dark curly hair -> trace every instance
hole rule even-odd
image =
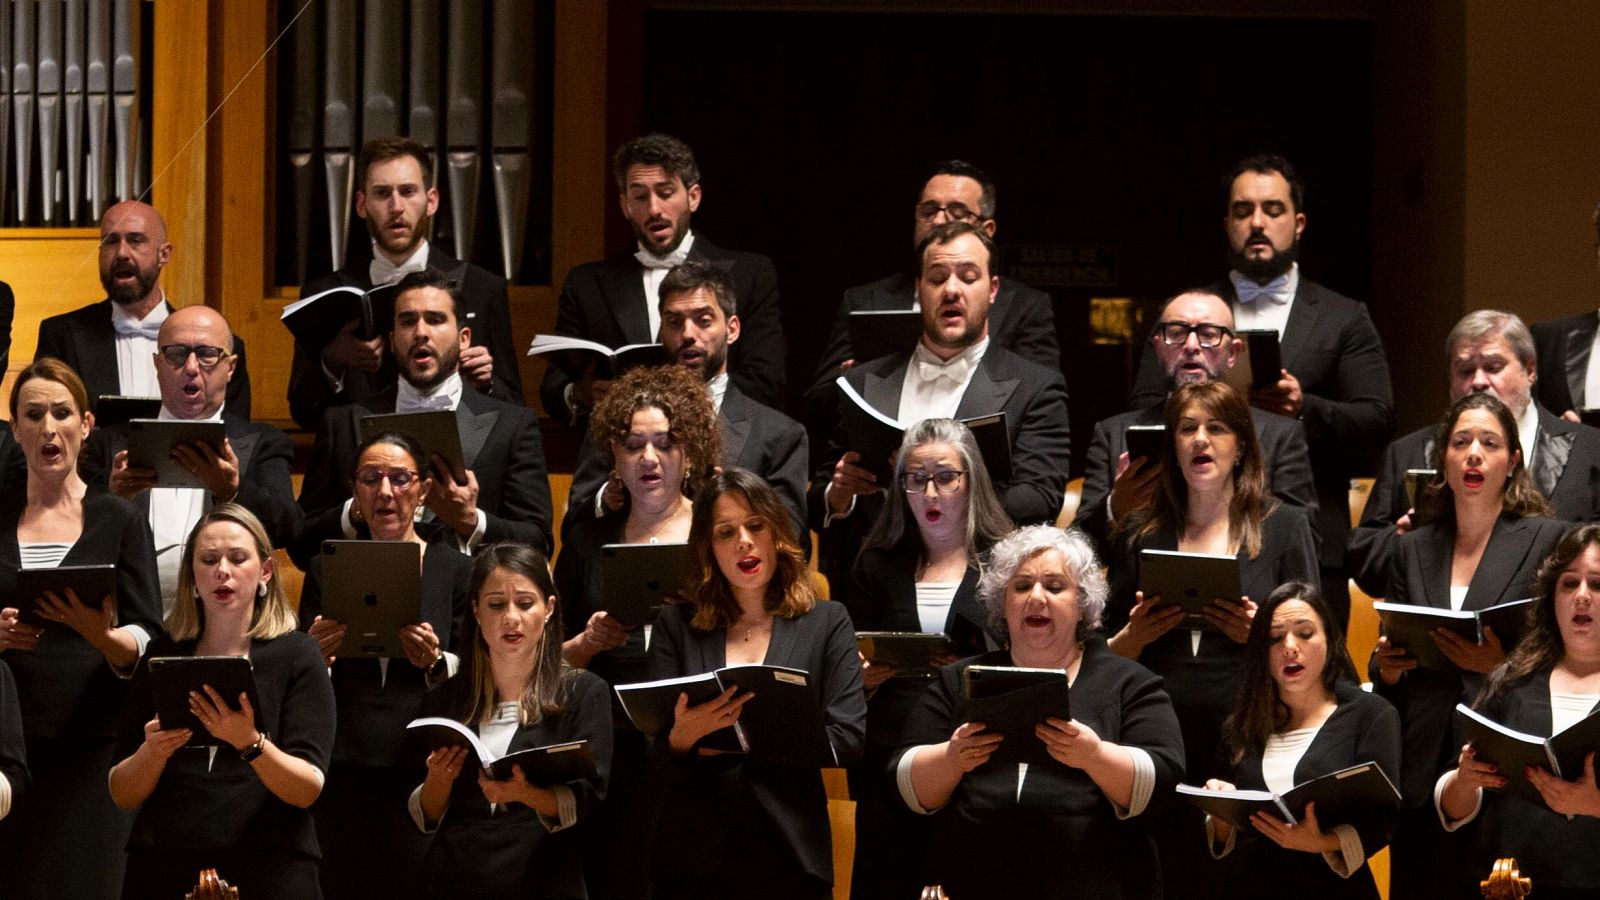
[[[668,176],[677,176],[686,189],[700,182],[700,174],[692,149],[682,140],[665,134],[653,133],[631,140],[619,147],[612,159],[612,172],[619,192],[627,192],[627,171],[634,166],[660,166]]]
[[[695,373],[679,365],[635,368],[614,381],[605,397],[596,404],[590,418],[590,436],[608,468],[615,465],[614,443],[624,440],[630,429],[634,413],[649,408],[659,409],[668,419],[672,443],[682,449],[685,475],[683,489],[686,496],[693,497],[708,474],[721,459],[721,435],[714,408],[705,384]]]
[[[1534,603],[1529,606],[1522,638],[1514,648],[1508,648],[1507,657],[1487,678],[1474,705],[1480,707],[1512,683],[1553,666],[1566,654],[1566,648],[1555,612],[1555,597],[1558,583],[1563,572],[1592,547],[1600,547],[1600,524],[1583,524],[1569,529],[1540,565],[1534,581]]]

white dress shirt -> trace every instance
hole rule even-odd
[[[123,306],[115,302],[111,304],[113,326],[125,328],[130,324],[137,326],[142,333],[124,333],[119,329],[115,334],[114,343],[118,367],[119,391],[123,396],[154,397],[161,395],[153,357],[159,348],[156,333],[170,313],[163,290],[161,299],[143,319],[136,319],[125,311]]]
[[[1531,471],[1534,461],[1534,454],[1539,434],[1539,419],[1537,403],[1530,400],[1517,422],[1518,436],[1524,462]]]
[[[914,350],[903,381],[897,419],[908,428],[915,423],[932,418],[953,418],[969,383],[990,344],[987,336],[947,360],[941,360],[919,340]]]
[[[497,759],[505,755],[520,725],[518,701],[497,703],[493,720],[479,725],[477,730],[480,742]],[[577,798],[569,785],[556,785],[549,789],[556,795],[558,812],[556,817],[548,817],[541,813],[536,813],[539,822],[551,833],[570,827],[577,822]],[[424,833],[436,832],[444,816],[430,828],[425,820],[420,801],[422,787],[420,784],[412,793],[408,801],[408,810],[416,827]],[[499,811],[499,805],[491,805],[491,816]],[[472,777],[469,773],[459,777]]]
[[[665,256],[658,256],[639,243],[634,257],[643,265],[642,277],[649,329],[650,341],[659,339],[661,321],[659,288],[669,270],[687,259],[694,241],[693,230],[688,230],[677,248]]]
[[[1236,331],[1257,330],[1274,330],[1282,339],[1298,288],[1298,264],[1293,264],[1288,271],[1262,287],[1236,271],[1229,272],[1229,277],[1239,298],[1232,305]],[[1244,299],[1257,292],[1263,293],[1249,300]]]
[[[1600,328],[1597,328],[1595,336],[1592,342],[1585,375],[1583,397],[1572,398],[1577,409],[1593,408],[1600,405]]]
[[[164,615],[170,615],[176,598],[178,574],[183,555],[184,544],[192,528],[210,506],[209,492],[202,488],[156,486],[149,489],[149,521],[153,534]],[[158,417],[163,420],[178,420],[163,404]],[[200,421],[222,421],[222,412],[220,408],[215,414]]]

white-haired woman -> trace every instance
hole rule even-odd
[[[903,800],[912,810],[937,816],[924,878],[943,885],[954,896],[1107,897],[1155,897],[1160,890],[1154,848],[1141,822],[1153,800],[1166,800],[1183,774],[1183,749],[1176,716],[1158,678],[1138,664],[1113,654],[1096,634],[1108,587],[1088,540],[1078,532],[1031,525],[996,543],[978,589],[995,632],[1007,635],[1007,648],[946,666],[907,725],[908,743],[892,769]],[[1048,718],[1029,736],[1004,738],[963,717],[962,673],[971,665],[1065,669],[1071,685],[1073,719]],[[1053,762],[1046,765],[1002,765],[990,759],[1004,740],[1041,740]]]

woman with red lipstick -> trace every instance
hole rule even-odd
[[[471,614],[461,631],[462,671],[428,693],[422,714],[447,717],[474,727],[483,744],[499,755],[548,745],[586,741],[598,772],[594,778],[565,785],[532,785],[515,765],[509,780],[490,780],[465,747],[440,748],[427,755],[427,776],[409,799],[415,827],[434,836],[422,864],[421,891],[406,896],[495,900],[538,898],[581,900],[586,897],[580,824],[588,823],[605,793],[612,756],[610,701],[606,684],[592,673],[565,665],[561,657],[561,611],[544,555],[524,545],[503,543],[484,548],[474,562],[470,584]]]
[[[1539,568],[1526,634],[1503,663],[1491,673],[1473,707],[1497,723],[1542,738],[1564,730],[1600,708],[1600,525],[1583,525],[1569,531]],[[1466,829],[1464,836],[1475,848],[1469,872],[1485,872],[1496,857],[1515,856],[1522,874],[1533,879],[1539,898],[1595,897],[1600,890],[1600,790],[1595,786],[1596,754],[1588,753],[1581,772],[1563,772],[1566,781],[1542,767],[1526,771],[1543,800],[1542,804],[1498,792],[1505,779],[1490,762],[1478,760],[1470,747],[1462,746],[1454,769],[1441,776],[1433,795],[1441,818],[1448,830]]]
[[[296,618],[275,576],[271,542],[254,514],[235,504],[222,504],[201,517],[189,536],[179,573],[177,601],[167,621],[168,636],[152,641],[146,656],[237,656],[250,659],[258,699],[222,696],[212,689],[191,696],[191,711],[223,747],[186,747],[188,729],[163,729],[155,714],[147,667],[143,660],[134,674],[120,725],[115,765],[109,775],[110,796],[121,808],[139,811],[129,843],[123,898],[178,897],[192,887],[197,870],[213,866],[245,896],[321,898],[318,871],[320,852],[309,809],[322,791],[335,732],[334,695],[317,641],[296,629]]]
[[[1540,564],[1555,546],[1567,525],[1547,517],[1551,510],[1532,483],[1521,448],[1518,423],[1508,408],[1490,393],[1473,393],[1460,398],[1441,420],[1431,451],[1438,474],[1421,501],[1425,523],[1398,537],[1390,565],[1388,601],[1471,611],[1527,597]],[[1390,700],[1401,713],[1405,748],[1400,783],[1405,805],[1394,840],[1393,871],[1397,899],[1435,895],[1439,861],[1451,859],[1460,842],[1446,838],[1430,805],[1435,778],[1456,759],[1451,735],[1453,707],[1477,694],[1484,676],[1503,660],[1506,648],[1490,628],[1482,643],[1469,643],[1442,629],[1434,633],[1437,645],[1457,667],[1456,672],[1419,668],[1413,655],[1381,638],[1369,667],[1376,692]]]
[[[1376,762],[1391,779],[1399,771],[1401,746],[1398,715],[1387,702],[1360,689],[1341,629],[1314,586],[1293,581],[1278,588],[1257,610],[1246,645],[1244,671],[1237,704],[1223,725],[1224,741],[1234,769],[1228,781],[1208,779],[1207,788],[1269,790],[1281,794],[1301,783],[1362,763]],[[1257,814],[1250,833],[1237,833],[1221,820],[1206,819],[1214,856],[1232,855],[1224,897],[1280,897],[1290,884],[1296,898],[1378,898],[1378,890],[1365,860],[1385,846],[1398,818],[1398,805],[1370,808],[1331,828],[1318,825],[1314,803],[1296,826],[1268,814]]]
[[[635,369],[618,378],[590,416],[590,436],[626,493],[626,514],[582,518],[565,538],[553,575],[565,608],[566,633],[561,655],[569,665],[586,668],[611,685],[649,680],[646,638],[651,626],[626,629],[603,610],[604,590],[600,568],[601,548],[607,544],[686,543],[694,509],[690,499],[721,456],[721,431],[705,383],[685,366],[671,365]],[[653,813],[647,795],[647,741],[618,705],[614,707],[615,755],[607,802],[592,823],[597,839],[587,844],[589,885],[596,896],[630,898],[648,894],[648,865],[642,864],[635,837],[653,827]]]
[[[976,595],[980,562],[994,543],[1015,528],[1000,503],[977,444],[966,426],[952,419],[928,419],[909,428],[897,456],[894,484],[899,487],[884,505],[854,567],[854,588],[845,600],[856,630],[944,633],[952,647],[938,662],[944,664],[987,651],[993,644],[987,630],[987,612]],[[868,694],[867,741],[861,765],[851,770],[852,795],[857,801],[857,851],[852,890],[864,896],[912,896],[917,889],[916,866],[926,840],[926,820],[912,815],[888,790],[881,775],[901,743],[905,722],[927,687],[926,678],[896,677],[892,667],[863,659],[863,680]]]
[[[322,616],[322,555],[311,559],[302,591],[299,618],[319,644],[328,663],[337,700],[338,724],[330,782],[313,811],[325,861],[320,872],[325,893],[330,896],[401,895],[412,885],[426,842],[410,822],[403,799],[423,773],[407,752],[406,723],[417,717],[429,682],[445,679],[456,666],[455,640],[468,613],[467,587],[473,560],[458,550],[453,532],[435,527],[427,540],[418,531],[415,516],[431,486],[426,454],[411,436],[391,431],[372,436],[358,448],[352,473],[351,517],[371,540],[415,544],[420,568],[420,620],[403,628],[399,637],[405,657],[389,659],[339,657],[347,626]]]
[[[861,752],[866,716],[856,644],[847,612],[840,603],[818,601],[784,505],[766,481],[743,469],[730,469],[712,477],[696,498],[689,543],[703,575],[686,602],[665,608],[658,619],[650,651],[652,679],[707,673],[725,666],[762,663],[803,670],[825,716],[827,733],[839,766],[854,765]],[[739,755],[717,755],[696,746],[703,737],[734,724],[749,694],[735,697],[733,690],[693,707],[680,695],[673,728],[656,738],[653,748],[665,795],[652,860],[655,899],[760,897],[817,900],[830,897],[833,870],[826,796],[817,771]]]
[[[1146,669],[1111,652],[1096,631],[1106,599],[1107,584],[1087,538],[1078,532],[1032,525],[996,543],[979,586],[991,632],[1005,636],[1006,648],[945,666],[908,722],[905,748],[891,770],[903,802],[914,812],[933,816],[934,835],[924,871],[925,883],[940,883],[953,897],[1144,898],[1161,896],[1155,849],[1146,830],[1152,803],[1166,804],[1183,773],[1183,749],[1177,720],[1159,679]],[[965,721],[961,673],[971,665],[1065,669],[1070,682],[1072,719],[1049,718],[1027,736],[988,734],[983,723]],[[1054,762],[1047,764],[1004,763],[990,758],[1003,741],[1041,741]]]
[[[114,759],[115,728],[128,676],[147,642],[160,634],[161,602],[150,526],[131,504],[100,486],[90,486],[78,474],[79,453],[94,424],[83,383],[67,364],[45,356],[19,373],[10,395],[11,429],[26,461],[26,483],[0,493],[0,599],[0,649],[15,678],[34,787],[0,827],[7,864],[0,868],[0,896],[8,898],[115,898],[121,885],[123,851],[133,819],[109,802],[103,778]],[[16,596],[16,570],[114,563],[118,568],[116,601],[49,594],[39,598]],[[50,623],[43,629],[20,619],[24,609]]]

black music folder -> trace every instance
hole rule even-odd
[[[9,604],[18,608],[20,622],[40,627],[61,629],[68,626],[44,618],[39,614],[37,602],[46,592],[53,592],[65,601],[67,589],[73,590],[81,604],[94,608],[103,608],[103,602],[107,597],[114,601],[117,595],[117,567],[113,564],[98,565],[62,566],[47,568],[16,569],[14,592]]]
[[[663,345],[656,343],[631,344],[613,348],[601,343],[568,336],[542,334],[535,336],[527,355],[543,355],[548,357],[550,363],[575,380],[582,377],[590,365],[597,366],[596,378],[613,379],[636,367],[662,365],[670,362]]]
[[[1146,549],[1140,552],[1140,589],[1146,598],[1161,597],[1162,604],[1177,603],[1185,609],[1184,626],[1192,629],[1205,628],[1215,630],[1204,616],[1204,606],[1216,599],[1240,603],[1242,596],[1240,566],[1237,556],[1218,555]]]
[[[359,336],[367,340],[389,334],[393,330],[395,283],[364,289],[351,285],[340,285],[288,304],[279,318],[303,346],[320,350],[351,321],[360,322]]]
[[[848,313],[848,326],[853,359],[863,362],[906,351],[915,347],[924,329],[921,310],[853,310]]]
[[[888,461],[900,450],[907,428],[916,423],[905,423],[888,416],[870,405],[842,375],[835,381],[847,403],[842,404],[844,428],[849,449],[861,455],[857,465],[877,475],[879,486],[892,487],[893,470]],[[959,420],[972,432],[992,481],[999,485],[1010,480],[1013,473],[1010,439],[1005,412]]]
[[[191,737],[186,746],[224,746],[223,742],[213,736],[190,710],[189,696],[192,691],[206,697],[203,686],[209,685],[220,695],[230,708],[236,711],[240,709],[238,701],[240,694],[246,695],[258,718],[256,724],[259,731],[260,704],[253,676],[252,662],[246,657],[174,656],[170,657],[152,657],[147,662],[152,696],[157,717],[163,730],[182,728],[192,729]]]
[[[1481,643],[1483,639],[1483,626],[1490,627],[1508,653],[1524,632],[1527,613],[1534,601],[1533,597],[1499,604],[1480,610],[1452,610],[1419,605],[1375,601],[1373,605],[1381,617],[1384,635],[1396,646],[1406,648],[1418,661],[1419,666],[1441,671],[1456,671],[1456,667],[1445,655],[1430,635],[1435,628],[1443,628],[1454,632],[1470,642]]]
[[[1318,823],[1325,831],[1338,824],[1352,824],[1359,815],[1374,808],[1398,807],[1402,798],[1380,766],[1373,762],[1365,762],[1304,782],[1282,795],[1260,790],[1215,790],[1184,784],[1177,785],[1176,790],[1180,797],[1214,817],[1238,829],[1250,829],[1250,816],[1258,812],[1266,812],[1290,824],[1298,824],[1308,804],[1315,803]]]
[[[1069,683],[1065,669],[1050,669],[973,665],[962,671],[963,692],[966,706],[965,721],[983,723],[986,729],[978,734],[1004,734],[1004,739],[989,760],[1017,763],[1046,764],[1056,762],[1049,755],[1045,744],[1035,735],[1035,727],[1049,718],[1071,719]]]
[[[1499,774],[1508,780],[1503,792],[1543,805],[1543,797],[1526,775],[1525,767],[1543,767],[1564,780],[1574,780],[1584,774],[1584,760],[1588,753],[1600,750],[1600,713],[1593,713],[1552,737],[1544,738],[1511,729],[1486,717],[1464,704],[1455,707],[1455,725],[1458,731],[1473,748],[1478,759],[1495,764]]]
[[[802,670],[766,665],[738,665],[696,675],[616,686],[615,690],[632,722],[646,735],[665,735],[671,728],[678,694],[687,692],[690,705],[703,703],[736,686],[736,697],[751,691],[756,695],[743,706],[737,723],[706,736],[697,746],[727,752],[742,752],[756,758],[804,767],[835,767],[838,762],[826,732],[824,712],[810,686],[811,674]]]
[[[422,717],[409,722],[406,728],[431,750],[449,746],[463,746],[468,748],[481,767],[492,780],[503,781],[512,778],[512,766],[520,766],[525,780],[531,784],[543,787],[574,782],[595,777],[597,770],[587,740],[582,740],[524,749],[497,756],[484,745],[477,734],[467,726],[452,719],[439,717]]]

